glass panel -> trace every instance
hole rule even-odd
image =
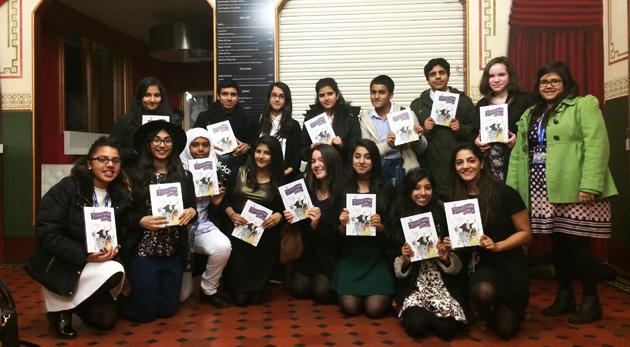
[[[72,34],[65,34],[64,55],[65,106],[65,129],[71,131],[88,131],[87,114],[87,97],[85,87],[84,63],[82,38]]]

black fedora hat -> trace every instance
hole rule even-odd
[[[168,122],[160,120],[157,120],[146,123],[138,128],[133,139],[134,146],[136,153],[141,154],[145,142],[147,141],[150,134],[156,133],[163,129],[169,133],[173,142],[173,150],[171,155],[179,155],[183,150],[186,144],[187,140],[184,130],[178,125]]]

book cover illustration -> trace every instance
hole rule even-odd
[[[396,136],[394,144],[397,146],[407,143],[417,141],[420,139],[414,131],[414,122],[412,117],[416,116],[411,114],[412,110],[403,110],[401,111],[395,112],[388,115],[387,118],[391,131],[395,133]]]
[[[479,246],[479,240],[483,233],[482,223],[479,209],[478,200],[476,198],[466,200],[444,203],[449,233],[453,248],[458,248],[475,246]]]
[[[438,236],[434,221],[431,213],[430,212],[407,217],[401,218],[401,222],[405,237],[406,242],[412,247],[414,254],[410,261],[412,262],[438,257],[437,248]]]
[[[331,144],[335,134],[328,120],[326,113],[323,113],[319,115],[314,117],[309,120],[304,122],[306,128],[309,135],[313,144],[319,142],[327,144]]]
[[[500,142],[507,140],[509,136],[508,131],[508,109],[507,104],[502,104],[498,105],[493,105],[480,107],[480,126],[481,142],[485,143]]]
[[[149,122],[156,121],[164,121],[168,122],[170,121],[170,117],[166,115],[142,115],[142,125],[143,125]]]
[[[217,153],[220,155],[233,152],[238,145],[237,141],[229,121],[223,121],[214,124],[208,125],[207,128],[210,133],[211,139],[213,144],[221,148],[222,151],[217,150]]]
[[[309,211],[313,206],[305,184],[304,179],[298,180],[280,187],[279,188],[282,200],[286,210],[293,212],[294,217],[290,224],[292,224],[301,220],[308,218]]]
[[[350,221],[346,226],[346,236],[376,236],[376,228],[369,225],[369,217],[376,213],[376,194],[347,194],[346,197],[347,203],[346,207],[349,213]]]
[[[117,247],[117,236],[114,209],[110,207],[84,207],[84,214],[86,241],[87,252],[90,253],[99,252]]]
[[[459,94],[447,92],[435,91],[435,97],[432,108],[431,112],[431,116],[435,121],[437,125],[445,126],[449,126],[450,120],[456,117],[456,112],[459,99]]]
[[[265,229],[260,226],[270,216],[272,215],[273,211],[248,199],[242,211],[241,216],[247,220],[249,224],[235,227],[232,233],[233,236],[254,246],[257,246]]]
[[[153,184],[149,185],[152,210],[152,216],[166,216],[168,224],[164,225],[169,226],[179,225],[179,215],[184,210],[181,185],[178,181],[177,183]]]
[[[218,178],[215,158],[206,158],[202,159],[193,159],[189,160],[189,170],[192,174],[196,197],[214,196],[219,194]]]

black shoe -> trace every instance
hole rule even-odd
[[[598,296],[583,296],[581,304],[578,310],[569,315],[569,322],[576,324],[587,324],[601,319],[603,315],[603,309],[598,299]]]
[[[201,301],[209,303],[218,308],[225,308],[230,307],[230,305],[227,299],[218,293],[212,294],[213,295],[208,295],[202,292],[201,295]]]
[[[564,315],[562,314],[570,313],[574,312],[576,308],[576,303],[574,295],[572,290],[568,289],[559,289],[554,303],[550,306],[543,310],[543,312],[545,315],[554,317]]]
[[[49,312],[45,315],[48,322],[51,326],[55,332],[56,336],[61,339],[76,339],[78,336],[77,332],[72,328],[72,313],[69,311],[60,311],[56,312]]]

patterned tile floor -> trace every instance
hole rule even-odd
[[[29,278],[19,266],[0,266],[0,275],[9,285],[17,302],[19,317],[20,339],[44,346],[240,346],[248,347],[281,346],[476,346],[630,346],[630,293],[604,283],[599,284],[600,297],[604,307],[604,318],[598,322],[586,325],[568,324],[566,317],[554,318],[544,316],[540,310],[552,303],[556,287],[553,281],[531,280],[531,301],[535,311],[532,320],[522,324],[520,333],[510,341],[501,340],[491,333],[483,333],[472,326],[451,341],[444,341],[432,335],[418,340],[408,337],[394,317],[373,320],[363,317],[345,317],[335,305],[314,305],[311,301],[292,299],[285,285],[270,285],[267,295],[261,305],[244,308],[232,307],[220,310],[199,301],[196,296],[181,304],[175,316],[169,319],[159,319],[151,323],[140,324],[121,319],[112,331],[100,332],[85,325],[74,315],[74,326],[80,337],[75,340],[57,340],[45,321],[45,308],[38,284]]]

